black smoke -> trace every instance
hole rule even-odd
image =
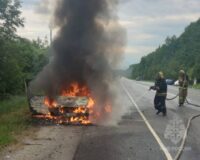
[[[79,84],[88,86],[98,105],[97,106],[98,110],[101,110],[101,106],[108,102],[112,104],[115,98],[115,96],[112,85],[115,80],[115,77],[112,70],[117,66],[121,59],[125,40],[125,32],[117,22],[118,18],[116,13],[118,2],[117,0],[59,0],[55,11],[54,22],[59,31],[52,44],[53,57],[50,62],[37,77],[33,84],[34,88],[38,88],[46,93],[45,94],[51,98],[54,98],[59,95],[60,91],[64,88],[68,88],[72,82],[78,82]]]

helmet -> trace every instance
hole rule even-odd
[[[184,76],[185,75],[185,71],[184,70],[180,70],[179,72],[179,76]]]
[[[159,77],[163,79],[164,77],[164,75],[162,71],[159,72]]]
[[[164,77],[164,76],[163,72],[159,71],[161,72],[158,72],[156,80],[157,79],[163,79]]]

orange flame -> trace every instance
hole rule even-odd
[[[61,92],[61,96],[72,97],[88,97],[88,102],[86,106],[78,106],[70,109],[70,114],[72,111],[72,115],[73,116],[66,118],[68,116],[65,116],[66,112],[66,108],[56,102],[56,100],[53,100],[47,97],[44,99],[44,103],[49,109],[49,114],[45,115],[39,115],[35,116],[35,117],[53,121],[59,124],[68,123],[77,123],[86,125],[91,124],[90,117],[88,116],[92,116],[92,119],[99,119],[101,116],[101,111],[95,110],[94,107],[96,103],[95,100],[91,95],[89,90],[87,86],[80,86],[77,82],[73,82],[67,89],[63,89]],[[106,104],[104,108],[103,108],[105,113],[110,113],[112,112],[112,108],[111,105]],[[56,114],[58,114],[57,116],[53,116],[55,115],[51,113],[50,112],[55,109],[56,110]]]
[[[74,113],[83,113],[83,114],[87,112],[87,109],[82,107],[78,107],[78,108],[74,110]]]
[[[105,109],[106,113],[111,113],[112,111],[112,109],[110,105],[106,105],[104,109]]]
[[[93,100],[90,96],[89,98],[87,106],[87,108],[92,109],[94,107],[95,103],[94,98]]]
[[[44,104],[49,107],[54,107],[58,106],[57,102],[53,100],[50,100],[47,96],[44,101]]]
[[[83,86],[84,87],[80,87],[80,85],[76,82],[75,82],[71,84],[68,89],[65,89],[61,91],[61,95],[64,96],[69,96],[73,97],[78,96],[87,96],[89,95],[89,91],[87,87]]]
[[[58,109],[58,111],[61,116],[55,116],[50,113],[46,115],[38,115],[34,117],[41,118],[49,120],[52,120],[58,123],[58,124],[67,123],[76,123],[87,124],[91,124],[90,119],[89,121],[89,116],[86,116],[86,114],[93,113],[93,110],[95,103],[94,99],[90,96],[90,94],[89,89],[85,86],[81,87],[78,83],[74,82],[66,89],[63,89],[61,92],[61,96],[72,97],[80,96],[83,97],[88,97],[88,104],[85,106],[78,106],[73,109],[72,110],[72,114],[73,116],[69,118],[65,118],[67,117],[63,116],[66,112],[65,113],[65,108],[59,105],[56,101],[51,99],[47,97],[44,99],[44,103],[50,110],[53,109]],[[79,116],[74,116],[77,114]]]

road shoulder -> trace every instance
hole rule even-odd
[[[74,127],[75,126],[43,126],[34,134],[36,135],[31,137],[29,136],[25,137],[19,142],[21,143],[10,147],[4,151],[0,157],[0,159],[5,160],[42,160],[46,159],[51,160],[57,159],[62,160],[72,160],[75,152],[80,140],[82,132],[82,127],[78,126]]]

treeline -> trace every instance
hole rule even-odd
[[[152,80],[155,78],[155,74],[159,71],[163,71],[168,79],[169,78],[177,79],[179,69],[184,69],[187,73],[189,76],[191,80],[196,79],[200,82],[200,18],[197,22],[191,23],[187,28],[186,26],[185,31],[178,39],[176,36],[168,37],[163,45],[158,47],[155,51],[146,56],[142,58],[139,64],[135,64],[131,66],[132,70],[132,78],[140,78],[146,80]]]
[[[21,7],[19,0],[0,0],[0,99],[7,97],[11,95],[19,94],[24,92],[24,80],[28,78],[33,78],[42,68],[48,61],[47,55],[48,45],[47,41],[43,41],[38,38],[38,40],[33,41],[17,36],[16,33],[18,27],[23,27],[24,23],[24,19],[20,17],[21,15],[20,7]]]

